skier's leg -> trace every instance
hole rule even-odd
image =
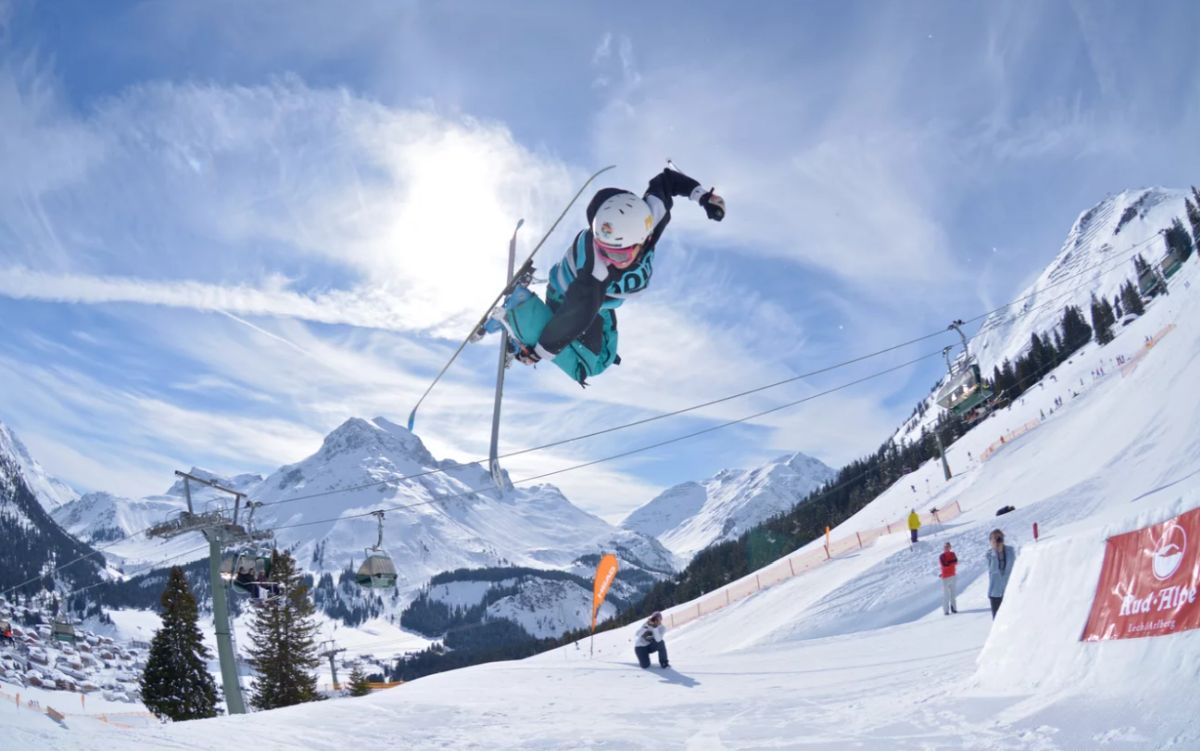
[[[949,586],[950,608],[950,613],[957,613],[956,600],[956,575],[948,578]]]
[[[669,663],[665,641],[660,641],[658,644],[658,658],[660,667],[665,668],[669,667]]]
[[[1002,597],[989,597],[990,602],[991,606],[991,611],[994,620],[1000,607],[1002,601]]]
[[[649,654],[650,650],[648,647],[636,646],[635,651],[639,665],[644,669],[650,667],[650,658]]]
[[[950,610],[952,578],[943,577],[942,582],[943,593],[942,602],[943,610],[945,615],[950,615]]]
[[[505,305],[503,323],[512,338],[512,343],[531,349],[537,345],[543,331],[553,316],[553,310],[535,294],[522,287],[518,287]],[[606,357],[607,350],[594,351],[579,340],[572,341],[554,357],[553,364],[582,385],[587,378],[604,370],[615,358],[615,327],[612,333],[611,357]],[[597,342],[606,343],[608,326],[603,313],[595,321],[593,337]],[[593,331],[590,327],[584,336]]]

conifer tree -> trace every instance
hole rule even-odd
[[[1142,274],[1150,268],[1149,264],[1142,255],[1139,253],[1132,259],[1136,269],[1138,278],[1140,278]]]
[[[165,589],[160,597],[162,626],[155,634],[151,643],[147,663],[140,680],[142,700],[146,707],[158,717],[179,721],[213,717],[217,715],[217,693],[214,679],[207,669],[206,661],[211,655],[204,645],[197,622],[198,614],[197,604],[181,567],[172,567]]]
[[[1146,311],[1140,294],[1135,284],[1131,280],[1127,280],[1125,285],[1121,289],[1121,297],[1126,313],[1130,313],[1140,316]]]
[[[1164,234],[1166,244],[1169,251],[1173,250],[1179,257],[1181,261],[1185,261],[1189,258],[1193,251],[1193,246],[1192,239],[1187,230],[1179,219],[1173,219],[1171,227],[1166,230]]]
[[[1192,229],[1192,235],[1194,242],[1200,243],[1200,193],[1193,185],[1193,198],[1189,199],[1185,199],[1186,211],[1187,216]]]
[[[1073,305],[1068,305],[1064,309],[1061,325],[1063,344],[1059,356],[1065,359],[1092,339],[1092,329],[1085,321],[1079,308]]]
[[[1112,325],[1114,321],[1109,319],[1113,316],[1111,306],[1108,306],[1107,300],[1100,301],[1093,292],[1091,299],[1091,314],[1092,326],[1097,342],[1102,346],[1113,340]]]
[[[1114,329],[1117,323],[1118,319],[1117,315],[1113,307],[1107,299],[1101,299],[1101,308],[1104,315],[1104,319],[1109,327],[1110,333]]]
[[[371,690],[368,677],[359,665],[356,664],[349,674],[349,692],[350,696],[363,696],[369,694]]]
[[[316,669],[320,663],[316,640],[318,626],[313,616],[314,608],[308,597],[308,589],[296,571],[295,562],[289,553],[276,550],[272,553],[269,579],[273,584],[271,597],[256,604],[251,633],[250,663],[258,673],[250,702],[256,709],[270,709],[289,706],[319,699],[316,687]]]
[[[1112,306],[1114,310],[1115,319],[1119,319],[1123,317],[1123,312],[1122,307],[1121,296],[1119,293],[1112,299]]]

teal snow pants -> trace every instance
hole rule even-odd
[[[603,308],[594,322],[581,337],[571,342],[553,360],[554,364],[582,386],[586,386],[586,379],[599,374],[615,363],[620,363],[617,353],[618,337],[614,312]],[[528,297],[515,293],[505,305],[507,310],[505,317],[508,330],[512,336],[531,349],[536,345],[543,330],[553,315],[553,310],[535,294],[526,290]]]

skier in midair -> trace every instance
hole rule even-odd
[[[669,167],[651,179],[643,196],[618,188],[603,188],[592,197],[586,212],[589,226],[578,233],[562,259],[550,269],[545,303],[525,287],[518,287],[505,303],[501,313],[512,338],[517,360],[528,366],[549,359],[581,385],[620,360],[617,351],[617,327],[615,311],[626,299],[645,290],[650,282],[656,246],[670,219],[675,197],[686,197],[701,204],[710,220],[721,221],[725,213],[724,200],[711,189],[706,191],[699,182]]]

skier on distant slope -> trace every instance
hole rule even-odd
[[[724,200],[711,189],[705,192],[699,182],[669,167],[651,179],[643,197],[614,187],[597,191],[586,210],[589,227],[579,232],[562,260],[550,269],[545,303],[525,287],[518,287],[504,304],[503,321],[512,336],[517,359],[528,366],[547,358],[582,385],[614,363],[618,363],[616,310],[627,298],[645,290],[650,281],[655,247],[670,219],[674,197],[686,197],[699,203],[711,220],[721,221],[725,213]]]

